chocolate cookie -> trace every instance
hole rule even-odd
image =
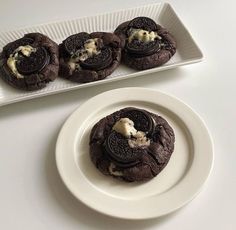
[[[119,25],[116,29],[114,33],[121,38],[123,48],[122,57],[123,62],[129,66],[135,69],[142,70],[153,68],[161,65],[165,63],[175,54],[176,50],[176,43],[173,37],[166,29],[155,23],[152,19],[145,17],[137,17],[130,21],[125,22]]]
[[[95,81],[103,79],[112,73],[118,66],[120,62],[121,56],[121,42],[118,36],[115,35],[115,34],[103,32],[95,32],[90,34],[83,32],[76,34],[72,35],[66,39],[59,45],[60,55],[60,66],[59,75],[72,81],[83,83]]]
[[[42,34],[38,33],[30,33],[23,35],[25,36],[8,44],[4,47],[2,52],[0,56],[0,75],[6,82],[15,87],[20,89],[29,90],[35,90],[40,89],[46,86],[46,84],[53,80],[57,77],[59,68],[59,58],[58,45],[48,37]]]
[[[93,163],[103,174],[112,176],[116,178],[131,182],[136,181],[145,181],[154,177],[162,171],[167,164],[171,156],[174,149],[175,136],[173,130],[164,118],[155,114],[149,112],[145,110],[132,107],[127,107],[111,114],[97,122],[92,129],[90,135],[90,156]]]

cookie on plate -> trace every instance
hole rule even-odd
[[[139,108],[127,107],[105,117],[96,123],[92,129],[90,135],[90,156],[93,163],[103,174],[107,175],[130,182],[137,181],[145,181],[154,177],[162,171],[167,164],[171,156],[174,149],[175,136],[173,130],[165,119],[158,115]]]
[[[105,78],[113,72],[118,66],[120,62],[121,56],[121,42],[118,36],[115,35],[115,34],[103,32],[96,32],[89,34],[85,32],[82,32],[77,34],[72,35],[66,39],[59,45],[60,55],[60,66],[59,75],[70,80],[75,82],[82,83],[90,82],[100,80]]]
[[[59,58],[58,45],[48,37],[42,34],[38,33],[31,33],[23,35],[23,37],[8,44],[4,47],[2,52],[0,56],[0,75],[6,82],[15,87],[20,89],[29,90],[35,90],[43,88],[51,81],[55,80],[58,74],[59,66]]]
[[[151,19],[146,17],[137,17],[130,21],[127,21],[119,25],[114,32],[117,35],[121,38],[123,48],[122,57],[123,62],[127,65],[135,69],[139,70],[143,70],[153,68],[162,65],[168,61],[175,54],[176,50],[176,44],[175,40],[171,34],[164,28],[157,24]]]

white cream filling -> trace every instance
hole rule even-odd
[[[144,146],[149,146],[150,144],[150,140],[147,138],[145,133],[141,131],[136,130],[134,126],[134,122],[128,118],[122,118],[116,122],[112,129],[117,132],[128,138],[128,142],[130,147],[132,148]],[[133,137],[135,138],[130,138]]]
[[[7,64],[9,68],[10,68],[12,72],[18,79],[20,78],[24,78],[24,76],[19,73],[16,66],[16,62],[18,61],[19,52],[20,52],[25,56],[29,57],[32,52],[36,52],[36,48],[31,47],[30,45],[25,45],[27,46],[20,46],[16,49],[14,50],[13,54],[10,54],[9,58],[7,60]]]
[[[19,73],[16,67],[17,57],[18,57],[18,53],[17,53],[14,55],[11,54],[9,58],[7,60],[7,64],[10,69],[14,75],[18,78],[24,78],[24,76]]]
[[[74,71],[76,69],[80,69],[80,65],[77,63],[80,61],[84,61],[90,57],[95,56],[93,55],[98,55],[101,51],[97,49],[97,48],[96,44],[98,39],[96,38],[92,39],[87,39],[89,40],[85,41],[84,46],[83,48],[77,51],[76,52],[73,58],[72,56],[68,62],[68,66],[69,65],[71,71]]]
[[[161,38],[157,33],[157,32],[152,31],[150,32],[146,30],[140,29],[132,29],[131,32],[130,37],[129,35],[128,41],[129,43],[132,42],[133,39],[138,39],[139,41],[148,42],[156,40],[154,39],[156,38],[161,39]]]
[[[128,142],[130,147],[132,148],[145,146],[149,146],[150,144],[150,140],[146,137],[145,133],[141,131],[137,131],[136,135],[135,136],[134,135],[135,139],[129,139]]]
[[[26,46],[19,46],[14,52],[14,53],[17,52],[21,51],[23,55],[29,57],[30,56],[32,52],[36,52],[36,48],[33,48],[33,47],[29,45],[24,45]]]
[[[130,138],[132,136],[130,135],[135,135],[137,131],[134,127],[134,122],[128,118],[121,118],[121,119],[117,121],[113,127],[113,131],[114,130],[119,133],[126,137],[126,138]]]
[[[89,57],[95,55],[99,54],[101,52],[97,50],[97,48],[96,44],[98,40],[97,38],[93,39],[90,39],[85,42],[84,47],[85,51],[87,51]]]
[[[115,165],[112,163],[111,162],[108,169],[110,173],[111,174],[115,176],[121,176],[124,174],[120,171],[114,170],[115,169]]]
[[[80,65],[78,65],[80,64],[76,62],[76,60],[71,58],[68,63],[67,63],[70,69],[70,73],[71,75],[74,70],[75,72],[75,69],[81,69]]]

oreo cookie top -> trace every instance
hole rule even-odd
[[[1,77],[6,81],[13,86],[21,89],[30,90],[40,89],[46,86],[47,83],[54,80],[58,73],[59,68],[58,51],[58,47],[56,43],[46,36],[42,34],[38,33],[31,33],[25,35],[23,37],[8,44],[4,47],[0,57],[0,69]]]
[[[133,68],[142,70],[151,68],[159,66],[163,64],[169,60],[173,56],[176,51],[176,43],[173,37],[168,31],[157,24],[151,19],[147,17],[137,17],[130,21],[125,22],[118,26],[114,33],[119,36],[122,41],[123,49],[123,61],[128,65]]]
[[[127,181],[144,181],[152,178],[162,171],[168,162],[174,149],[174,144],[175,138],[173,130],[167,122],[166,120],[156,114],[151,113],[145,110],[132,107],[128,107],[115,112],[100,120],[92,129],[90,136],[90,154],[92,161],[95,165],[103,174],[112,176]]]
[[[101,32],[97,32],[89,34],[85,32],[82,32],[77,34],[72,35],[66,39],[59,45],[60,49],[60,75],[70,80],[82,83],[100,80],[111,74],[115,70],[119,64],[121,57],[121,43],[119,37],[113,34],[109,33]]]

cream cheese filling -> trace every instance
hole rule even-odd
[[[112,129],[117,132],[121,134],[127,138],[128,139],[128,143],[131,148],[146,146],[149,146],[150,144],[150,139],[147,138],[145,133],[141,131],[136,130],[134,126],[134,122],[128,118],[121,118],[115,123]]]
[[[95,56],[93,55],[98,55],[101,51],[97,49],[97,42],[98,38],[93,38],[95,39],[90,39],[86,40],[82,49],[77,50],[74,56],[70,58],[70,59],[68,62],[69,67],[72,72],[76,69],[80,69],[81,68],[78,62],[83,61],[84,61],[90,57]]]
[[[131,32],[129,37],[128,38],[128,42],[130,43],[133,41],[131,40],[138,39],[140,41],[146,42],[150,42],[155,40],[156,38],[161,39],[161,37],[156,33],[158,32],[150,31],[150,32],[146,30],[140,29],[131,29]]]
[[[36,52],[36,48],[31,47],[33,46],[27,45],[25,46],[20,46],[16,49],[14,50],[13,54],[10,54],[9,58],[7,60],[7,64],[10,69],[12,72],[16,77],[16,78],[21,79],[19,78],[24,78],[24,76],[18,72],[16,65],[17,60],[18,62],[19,52],[20,52],[25,56],[29,57],[30,56],[32,52]]]
[[[111,162],[108,169],[110,173],[111,174],[115,176],[121,176],[124,174],[120,171],[116,170],[115,169],[116,166],[112,163]]]

